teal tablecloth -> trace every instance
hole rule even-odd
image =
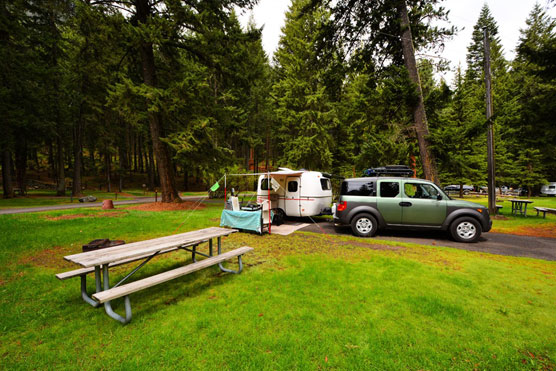
[[[261,210],[253,211],[235,211],[223,209],[221,216],[221,220],[220,227],[228,227],[246,230],[254,231],[261,234]]]

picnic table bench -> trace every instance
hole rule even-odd
[[[537,216],[539,216],[539,213],[541,212],[543,213],[543,217],[545,220],[546,216],[546,213],[556,214],[556,209],[543,207],[534,207],[537,212]]]
[[[221,237],[227,236],[238,231],[234,229],[212,227],[170,236],[137,242],[99,250],[65,256],[64,259],[78,265],[83,268],[57,274],[56,277],[61,280],[77,277],[81,277],[81,294],[84,301],[95,307],[104,304],[106,313],[112,318],[126,324],[131,320],[130,294],[217,264],[222,271],[232,273],[240,273],[243,269],[242,256],[254,248],[244,246],[222,254],[221,247]],[[193,263],[130,283],[122,284],[155,256],[175,251],[180,249],[191,252]],[[109,274],[109,268],[139,260],[145,260],[135,268],[117,283],[110,287]],[[110,301],[124,296],[125,312],[125,317],[114,312]],[[96,292],[91,297],[87,292],[86,275],[94,272]],[[235,271],[223,267],[223,261],[238,257],[239,270]],[[197,251],[198,245],[208,242],[209,248],[208,254]],[[213,255],[213,241],[216,237],[217,241],[217,255]],[[206,258],[197,262],[197,254]]]
[[[513,215],[517,215],[518,213],[526,217],[527,207],[527,205],[532,203],[534,202],[529,200],[513,199],[508,200],[512,202],[512,209],[511,211]]]

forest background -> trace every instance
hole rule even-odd
[[[58,194],[81,195],[87,185],[119,190],[144,183],[148,189],[161,188],[163,201],[179,201],[178,190],[206,190],[226,172],[257,172],[281,166],[325,171],[344,176],[359,176],[365,168],[394,164],[416,166],[418,175],[429,178],[427,168],[434,167],[435,181],[442,184],[486,184],[486,137],[483,30],[487,28],[491,43],[497,185],[537,187],[556,178],[556,101],[556,40],[554,20],[537,4],[531,10],[516,49],[515,60],[504,59],[496,21],[485,4],[469,41],[466,69],[458,68],[453,81],[436,81],[434,72],[447,67],[441,58],[420,57],[416,62],[420,77],[419,84],[410,76],[404,41],[410,40],[417,51],[432,56],[457,29],[434,26],[434,20],[450,20],[441,0],[349,1],[292,0],[278,48],[271,62],[261,46],[261,31],[252,22],[243,30],[236,14],[256,4],[254,0],[185,1],[175,0],[0,0],[0,137],[3,192],[4,198],[26,193],[30,178],[54,182]],[[426,116],[426,132],[416,123],[415,112],[422,101]],[[422,143],[433,162],[424,165]]]

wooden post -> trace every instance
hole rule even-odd
[[[488,206],[490,215],[494,215],[496,210],[495,178],[494,140],[493,124],[492,123],[491,118],[493,114],[492,103],[491,80],[490,51],[490,45],[487,28],[484,28],[484,62],[485,84],[486,92],[485,96],[486,100],[487,137],[487,149],[488,181]]]

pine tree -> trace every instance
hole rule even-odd
[[[546,64],[539,64],[535,56],[539,52],[544,52],[550,44],[556,42],[555,28],[556,24],[543,10],[540,5],[536,4],[526,21],[527,27],[522,30],[517,50],[517,55],[513,65],[512,77],[515,79],[517,100],[519,108],[518,117],[513,124],[514,136],[519,139],[515,144],[521,169],[526,169],[528,186],[534,179],[541,180],[546,176],[556,179],[556,129],[553,123],[556,112],[556,102],[554,98],[556,91],[556,77],[545,73]],[[527,155],[531,156],[528,164]]]
[[[272,89],[272,94],[276,107],[277,130],[281,149],[281,161],[284,166],[302,167],[309,169],[326,169],[332,165],[333,158],[332,153],[333,142],[331,132],[337,123],[332,105],[323,80],[327,66],[321,63],[321,56],[315,46],[319,27],[328,20],[329,15],[321,8],[309,13],[301,12],[308,2],[304,0],[294,0],[286,16],[286,21],[278,48],[275,54],[276,73],[276,81]]]
[[[466,59],[467,63],[466,80],[479,81],[484,80],[484,29],[486,28],[489,36],[491,53],[491,65],[493,80],[496,80],[500,73],[506,73],[506,63],[503,57],[503,51],[501,41],[499,37],[498,25],[491,13],[487,4],[485,3],[482,8],[478,19],[473,28],[472,39],[471,43],[468,47]]]

